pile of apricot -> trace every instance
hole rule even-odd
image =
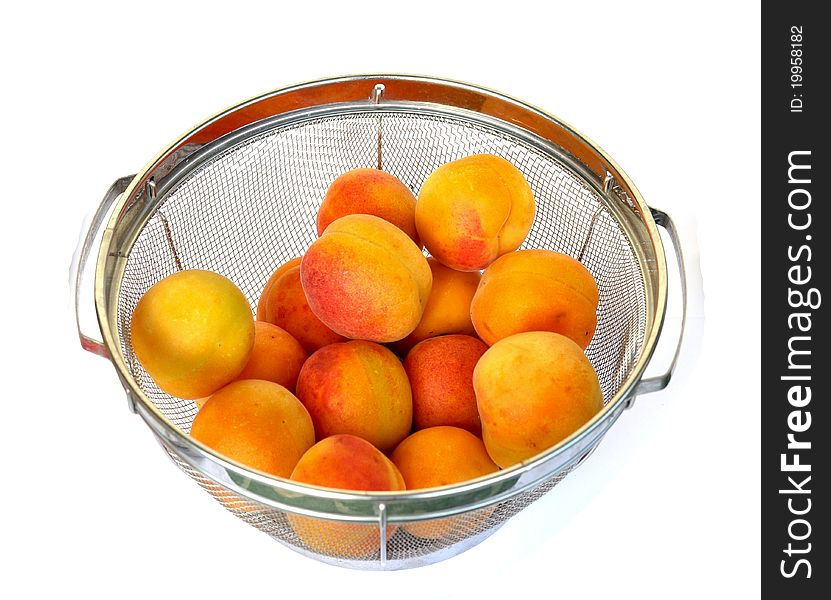
[[[200,270],[182,270],[158,282],[142,297],[133,314],[130,333],[136,357],[163,392],[196,402],[199,406],[190,434],[208,447],[251,468],[304,483],[347,490],[412,490],[453,484],[490,474],[531,458],[564,440],[591,419],[603,406],[598,379],[584,352],[597,326],[598,287],[589,271],[571,256],[544,249],[517,250],[530,231],[536,213],[531,186],[513,163],[493,155],[474,155],[442,165],[427,178],[417,196],[395,176],[372,168],[345,172],[330,185],[317,214],[317,238],[302,256],[276,266],[262,290],[254,313],[239,287],[222,275]]]

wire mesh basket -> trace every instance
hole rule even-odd
[[[82,346],[111,360],[126,391],[130,407],[144,419],[174,463],[235,515],[299,552],[329,563],[364,569],[408,568],[443,560],[479,543],[509,518],[551,489],[592,452],[608,429],[638,394],[662,389],[668,383],[675,361],[665,375],[649,379],[641,377],[661,332],[667,299],[667,266],[658,224],[666,229],[673,242],[683,285],[683,262],[672,222],[666,214],[648,207],[624,173],[598,147],[564,123],[517,100],[475,86],[427,77],[376,75],[323,80],[279,90],[240,104],[202,123],[171,144],[137,175],[118,179],[102,201],[76,257],[76,286],[97,241],[99,245],[94,284],[96,310],[103,341],[79,332]],[[254,308],[263,285],[276,266],[303,253],[317,236],[314,217],[330,183],[347,169],[378,166],[398,177],[416,193],[427,176],[441,164],[475,153],[494,153],[517,165],[531,185],[538,206],[534,225],[522,248],[552,249],[577,257],[595,277],[600,291],[597,331],[586,352],[599,377],[605,405],[602,411],[567,440],[531,459],[487,477],[452,486],[409,492],[349,492],[304,485],[249,469],[211,450],[187,435],[198,407],[161,391],[142,368],[132,350],[128,323],[139,298],[156,282],[182,268],[206,269],[226,275],[240,287]],[[109,214],[102,237],[96,236]]]

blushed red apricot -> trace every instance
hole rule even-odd
[[[350,435],[342,434],[325,438],[308,450],[299,461],[291,475],[291,479],[298,482],[342,490],[359,491],[403,491],[405,487],[404,480],[397,468],[386,456],[364,439]],[[288,519],[297,534],[309,548],[323,554],[343,558],[363,558],[376,552],[380,546],[380,532],[377,523],[362,524],[330,521],[289,514]],[[387,540],[393,535],[396,528],[390,525],[387,531]]]
[[[298,341],[307,353],[311,353],[328,344],[346,341],[345,337],[338,334],[325,325],[312,311],[302,286],[299,263],[285,269],[269,288],[264,311],[264,320],[285,329]]]
[[[342,217],[332,222],[304,255],[300,267],[302,286],[311,309],[321,322],[338,334],[349,338],[383,342],[397,341],[412,332],[420,320],[431,289],[432,275],[425,257],[412,240],[398,228],[384,220],[372,215],[355,214]]]
[[[256,319],[260,321],[268,321],[267,305],[270,297],[271,290],[274,284],[284,272],[292,268],[300,265],[301,257],[297,257],[290,260],[276,268],[267,281],[259,297],[256,312]]]
[[[395,225],[410,237],[419,248],[422,246],[415,227],[415,212],[416,198],[410,189],[394,175],[381,170],[370,168],[361,168],[346,172],[334,180],[328,189],[317,215],[317,230],[319,237],[330,223],[341,217],[351,214],[365,214],[377,216]]]
[[[466,157],[442,165],[425,180],[419,193],[415,213],[416,228],[422,241],[431,254],[446,266],[462,271],[477,271],[485,268],[498,257],[519,247],[531,229],[535,214],[535,202],[531,188],[522,174],[512,163],[496,155],[480,154]]]
[[[376,343],[359,340],[327,345],[314,353],[303,365],[297,382],[297,394],[311,415],[318,440],[337,434],[352,434],[367,440],[382,451],[389,452],[410,433],[412,422],[412,398],[410,385],[403,367],[397,357],[388,349]]]
[[[413,400],[413,421],[415,430],[444,425],[462,428],[476,435],[481,435],[481,426],[473,384],[473,371],[479,359],[487,351],[488,346],[476,338],[464,335],[446,335],[427,339],[416,345],[408,354],[403,364],[411,385]]]

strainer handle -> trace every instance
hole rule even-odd
[[[116,180],[108,190],[86,227],[82,227],[78,245],[74,253],[70,270],[70,282],[72,297],[72,304],[80,342],[83,349],[106,358],[110,358],[110,354],[103,342],[83,333],[79,315],[80,295],[84,278],[85,268],[89,259],[96,235],[110,210],[116,201],[126,189],[135,176],[131,175]]]
[[[676,366],[681,347],[686,319],[687,307],[687,288],[685,267],[678,232],[672,219],[668,214],[658,209],[651,208],[651,213],[656,224],[666,230],[672,243],[678,265],[682,298],[681,299],[682,304],[681,325],[676,348],[673,358],[667,371],[659,376],[642,379],[637,386],[635,395],[645,394],[662,390],[668,385]]]

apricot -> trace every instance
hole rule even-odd
[[[437,426],[418,431],[409,436],[399,444],[391,456],[392,462],[398,467],[408,490],[436,487],[458,483],[496,472],[499,468],[489,456],[481,439],[463,429],[450,426]]]
[[[290,478],[297,482],[350,491],[396,491],[405,489],[404,480],[396,466],[373,445],[361,438],[346,433],[325,438],[308,450],[298,462]],[[289,514],[288,519],[298,536],[313,550],[329,555],[347,558],[361,558],[371,555],[380,548],[380,530],[377,524],[346,523],[330,521]],[[387,540],[394,532],[394,527],[388,527]]]
[[[477,335],[490,346],[498,340],[513,334],[528,331],[549,331],[562,334],[573,340],[584,350],[589,344],[597,326],[598,287],[590,272],[579,262],[570,256],[549,250],[522,250],[500,257],[485,272],[471,304],[471,316]]]
[[[421,245],[415,225],[415,212],[416,198],[410,189],[396,177],[386,172],[371,168],[361,168],[349,171],[336,178],[329,187],[319,210],[316,223],[318,235],[322,235],[327,226],[336,219],[351,214],[365,214],[377,216],[395,225],[410,237],[420,249]]]
[[[302,286],[299,258],[297,263],[292,266],[285,265],[283,270],[268,289],[263,292],[267,297],[264,302],[261,295],[260,302],[264,304],[263,320],[280,327],[293,336],[309,354],[328,344],[345,341],[347,339],[331,330],[312,312]]]
[[[450,426],[438,426],[417,431],[400,443],[391,456],[392,462],[397,466],[403,477],[407,490],[436,487],[458,483],[493,473],[499,470],[498,466],[491,460],[481,439],[463,429]],[[457,526],[461,524],[459,516],[405,524],[404,528],[411,533],[423,538],[444,538]]]
[[[543,452],[571,435],[592,418],[604,406],[597,375],[582,349],[568,337],[552,332],[523,332],[499,340],[485,352],[474,369],[473,384],[482,425],[483,440],[489,455],[498,466],[505,468]]]
[[[254,469],[282,477],[289,477],[299,460],[314,443],[314,431],[311,418],[302,403],[287,389],[275,383],[262,380],[240,380],[227,385],[210,397],[196,415],[191,428],[191,436],[227,457]]]
[[[431,254],[446,266],[462,271],[477,271],[485,268],[498,257],[519,247],[531,229],[535,214],[535,203],[532,190],[522,174],[512,163],[496,155],[478,154],[441,165],[425,181],[419,193],[415,214],[416,228],[422,241]]]
[[[421,318],[431,289],[432,275],[425,257],[413,241],[397,227],[376,216],[356,214],[342,217],[332,222],[304,255],[300,267],[302,286],[312,311],[327,326],[337,333],[349,338],[383,342],[397,341],[412,332]]]
[[[298,461],[291,474],[290,478],[294,481],[338,489],[356,491],[388,491],[405,489],[405,481],[396,465],[372,444],[362,438],[347,434],[337,434],[326,438],[311,446]]]
[[[247,363],[254,341],[254,320],[247,299],[235,284],[222,275],[204,270],[184,270],[166,277],[152,286],[140,299],[133,312],[130,325],[130,333],[134,352],[140,363],[160,389],[169,395],[187,399],[195,399],[208,396],[237,377]]]
[[[432,257],[428,257],[427,261],[432,273],[432,287],[421,319],[413,331],[403,339],[390,345],[395,351],[404,354],[419,342],[432,337],[445,334],[455,334],[476,335],[470,316],[470,304],[481,279],[480,272],[464,272],[455,270],[445,266]]]
[[[365,439],[384,452],[390,451],[409,434],[412,424],[412,395],[406,373],[398,358],[387,348],[372,342],[356,340],[326,346],[311,355],[301,369],[297,384],[297,395],[311,415],[318,440],[337,434],[351,434]]]
[[[428,339],[417,344],[408,354],[403,364],[411,385],[413,402],[413,422],[416,430],[443,425],[460,427],[476,435],[481,435],[481,425],[473,385],[473,371],[479,359],[489,347],[477,338],[464,335],[448,335]]]
[[[256,319],[260,321],[268,321],[267,305],[272,287],[279,277],[288,270],[300,264],[302,257],[297,257],[290,260],[276,268],[267,281],[259,297],[256,312]]]
[[[255,333],[254,344],[248,362],[236,379],[258,379],[270,381],[281,385],[293,393],[295,389],[298,375],[303,364],[308,357],[307,353],[296,339],[283,329],[273,324],[262,321],[255,321]]]

